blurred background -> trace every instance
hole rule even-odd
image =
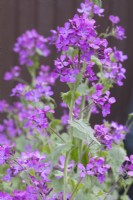
[[[17,56],[12,50],[12,49],[17,37],[27,30],[30,30],[34,28],[41,34],[47,37],[50,35],[50,29],[56,29],[57,26],[62,26],[68,19],[72,18],[76,11],[82,1],[80,0],[0,0],[0,71],[0,99],[5,99],[11,103],[14,101],[14,98],[9,97],[11,89],[15,84],[15,82],[7,82],[3,81],[3,76],[6,70],[7,71],[13,66],[18,64]],[[126,70],[127,70],[125,83],[123,87],[119,87],[115,86],[113,90],[111,91],[113,96],[117,99],[117,103],[113,106],[112,110],[112,114],[109,116],[109,120],[113,120],[121,123],[125,123],[127,116],[129,112],[133,112],[133,0],[103,0],[103,6],[105,10],[105,17],[98,19],[97,25],[99,22],[100,26],[99,28],[101,31],[105,31],[109,24],[108,17],[111,14],[120,16],[121,21],[120,25],[124,27],[126,31],[127,38],[121,42],[114,39],[110,38],[110,46],[116,46],[126,54],[128,55],[128,59],[125,63]],[[129,153],[133,153],[133,133],[132,129],[128,135],[126,145]],[[47,59],[42,60],[42,62],[54,68],[53,61],[56,57],[56,53],[53,47],[51,56]],[[66,89],[58,83],[55,87],[55,97],[58,101],[59,96],[59,92]],[[25,79],[29,79],[27,72],[24,67],[22,75]],[[99,118],[95,118],[94,121],[99,120]]]

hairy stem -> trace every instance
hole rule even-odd
[[[82,157],[83,143],[83,141],[81,140],[79,140],[79,152],[78,161],[80,162]],[[85,106],[85,96],[82,97],[81,111],[84,110]],[[84,113],[82,112],[80,112],[80,118],[83,119],[84,115]]]
[[[53,134],[54,132],[65,144],[65,141],[63,139],[60,134],[55,131],[50,127],[49,128],[52,132],[53,130]]]
[[[106,195],[104,199],[104,200],[108,199],[107,198],[113,191],[117,185],[117,184],[121,178],[121,176],[112,186]]]
[[[70,154],[69,150],[66,154],[65,162],[64,171],[64,183],[63,196],[63,200],[67,200],[67,168],[69,160],[69,152]]]
[[[79,185],[81,182],[83,178],[80,178],[80,179],[73,191],[71,196],[70,199],[70,200],[74,200],[74,196],[77,190]]]

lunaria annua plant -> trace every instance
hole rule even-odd
[[[0,187],[0,199],[9,200],[95,200],[128,200],[127,192],[133,181],[133,156],[127,157],[123,142],[131,124],[132,115],[130,115],[126,126],[113,121],[110,123],[106,120],[106,116],[110,114],[110,108],[115,102],[115,98],[111,96],[110,89],[115,85],[122,86],[126,71],[122,64],[128,57],[115,47],[110,49],[108,42],[108,37],[115,37],[122,41],[125,37],[125,29],[119,25],[120,19],[116,16],[109,16],[111,27],[107,29],[106,33],[98,33],[96,21],[93,19],[93,15],[104,16],[104,10],[101,6],[100,1],[94,2],[85,0],[77,11],[79,12],[74,17],[66,22],[63,27],[58,27],[57,30],[51,30],[51,37],[45,38],[34,30],[27,31],[18,38],[13,49],[18,55],[20,66],[13,66],[10,71],[5,73],[4,80],[8,81],[16,80],[17,83],[11,92],[11,96],[15,96],[17,100],[13,105],[9,105],[5,100],[0,100],[0,112],[7,116],[0,125],[0,178],[1,182]],[[54,62],[54,66],[52,69],[48,66],[39,64],[39,57],[47,57],[50,53],[47,45],[55,45],[59,56]],[[56,83],[57,78],[63,84],[67,84],[68,88],[67,92],[61,93],[62,101],[58,106],[53,98],[53,87]],[[31,77],[31,82],[28,83],[20,77],[21,69],[25,65]],[[92,126],[90,120],[92,115],[98,115],[100,112],[103,117],[103,123]],[[62,115],[60,119],[56,119],[54,114],[58,109],[62,110]]]

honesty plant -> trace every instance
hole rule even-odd
[[[110,89],[115,85],[122,86],[125,78],[125,69],[122,64],[128,57],[115,47],[110,48],[107,39],[111,36],[121,40],[125,38],[125,29],[118,25],[120,21],[119,17],[111,15],[109,19],[112,25],[108,27],[105,33],[98,33],[96,21],[92,18],[95,14],[101,17],[104,17],[104,10],[101,6],[101,0],[94,1],[85,0],[77,11],[79,12],[63,26],[51,31],[51,37],[45,38],[34,30],[29,30],[17,39],[13,49],[19,56],[19,66],[12,67],[10,71],[5,73],[4,80],[15,80],[17,83],[11,92],[11,96],[15,96],[17,100],[11,106],[4,100],[0,100],[0,112],[6,114],[6,117],[0,125],[0,199],[9,200],[89,200],[128,200],[127,192],[133,181],[133,156],[127,157],[125,151],[123,142],[132,123],[130,115],[126,126],[118,124],[117,122],[108,122],[106,116],[110,114],[111,106],[116,102],[115,98],[111,96]],[[50,52],[47,45],[55,45],[59,56],[54,62],[54,66],[52,69],[48,66],[40,64],[40,56],[47,57]],[[68,88],[67,92],[59,94],[63,99],[58,106],[53,98],[53,91],[57,79],[63,84],[67,84]],[[21,68],[25,64],[32,80],[28,82],[20,78]],[[92,126],[90,120],[92,116],[100,113],[103,115],[103,123]],[[58,112],[58,108],[62,111],[62,115],[60,119],[56,119],[54,113]]]

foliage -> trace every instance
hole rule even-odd
[[[118,16],[109,16],[112,26],[107,29],[106,33],[99,33],[95,24],[94,15],[103,16],[104,11],[101,0],[97,0],[93,1],[85,0],[77,10],[79,14],[76,15],[61,27],[51,31],[51,36],[45,38],[34,30],[27,31],[18,38],[13,49],[19,56],[19,62],[20,66],[14,66],[10,71],[5,73],[4,78],[5,81],[17,81],[17,83],[11,92],[11,96],[15,96],[16,101],[13,105],[9,105],[5,100],[0,100],[0,112],[6,116],[0,126],[0,199],[17,200],[15,199],[30,200],[89,200],[105,200],[109,199],[115,200],[119,199],[124,200],[129,200],[127,193],[129,188],[133,181],[133,154],[128,159],[123,143],[129,128],[132,124],[132,113],[130,115],[126,126],[113,122],[107,122],[106,116],[110,114],[110,108],[115,102],[115,98],[111,96],[110,89],[116,84],[122,87],[126,71],[122,64],[128,57],[115,47],[110,49],[108,42],[108,37],[115,37],[120,40],[125,39],[125,30],[118,24],[120,20]],[[40,64],[40,57],[47,57],[50,53],[48,45],[55,45],[59,56],[55,61],[53,70],[48,66]],[[58,106],[54,98],[54,88],[57,78],[60,83],[68,84],[68,92],[63,91],[57,96],[62,97],[62,101]],[[96,124],[93,128],[90,117],[100,113],[103,115],[103,124]],[[31,77],[31,81],[27,82],[20,77],[21,69],[24,65]],[[55,116],[59,109],[62,110],[62,116],[58,120]]]

